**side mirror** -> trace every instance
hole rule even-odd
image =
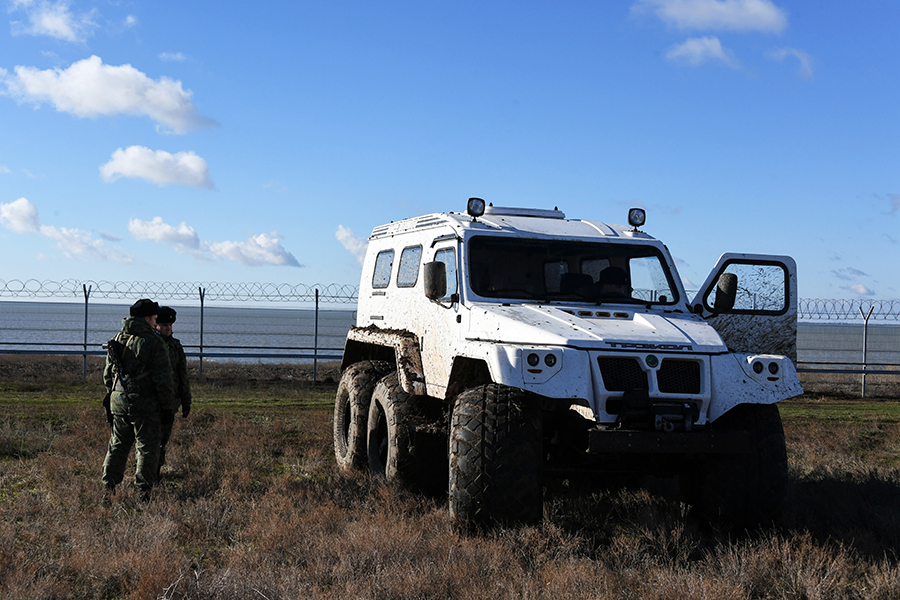
[[[738,278],[736,274],[732,273],[724,273],[718,278],[714,308],[716,312],[722,312],[731,310],[735,306],[738,284]]]
[[[443,262],[438,261],[435,261],[424,264],[424,288],[426,297],[433,301],[441,299],[446,295],[447,289],[446,266]]]

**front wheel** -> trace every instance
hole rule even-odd
[[[746,432],[749,436],[750,449],[747,453],[717,455],[707,459],[705,471],[697,478],[696,503],[702,517],[712,523],[749,529],[772,524],[778,519],[786,503],[788,472],[785,438],[778,408],[774,405],[743,404],[734,407],[712,424],[713,432]]]
[[[538,523],[542,517],[542,424],[540,407],[525,391],[496,384],[488,384],[465,391],[458,396],[453,409],[449,450],[449,505],[451,520],[463,527],[489,525],[496,523]]]

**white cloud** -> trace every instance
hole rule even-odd
[[[74,63],[65,70],[59,68],[44,70],[22,66],[15,66],[15,76],[10,76],[4,71],[0,75],[6,87],[5,93],[20,102],[51,103],[59,111],[82,117],[121,114],[147,116],[173,133],[184,133],[195,128],[216,125],[215,121],[199,115],[191,101],[192,91],[184,90],[181,82],[165,77],[155,81],[128,64],[117,66],[105,65],[97,55]]]
[[[0,165],[0,173],[6,174],[10,174],[12,172],[9,168],[4,165]]]
[[[871,290],[863,284],[855,284],[848,286],[840,288],[860,296],[871,296],[875,295],[875,292]]]
[[[251,237],[243,242],[226,241],[222,242],[203,242],[203,248],[217,257],[235,261],[247,266],[255,266],[274,265],[302,267],[294,256],[285,250],[280,243],[282,236],[273,231],[269,234],[262,234]]]
[[[668,25],[684,30],[707,30],[756,31],[778,33],[787,27],[787,14],[768,0],[638,0],[632,7],[632,11],[638,13],[651,12]]]
[[[12,35],[23,34],[47,36],[62,40],[73,42],[83,42],[97,25],[93,20],[94,11],[75,15],[70,8],[70,3],[65,0],[54,2],[49,2],[45,0],[13,0],[10,12],[20,10],[25,12],[27,22],[12,21]]]
[[[672,47],[666,54],[666,58],[671,61],[692,66],[698,66],[707,62],[714,61],[722,62],[729,67],[735,69],[740,68],[740,63],[726,50],[722,46],[718,38],[714,37],[690,38],[683,43]]]
[[[183,222],[177,227],[165,223],[162,218],[157,216],[150,221],[143,221],[139,219],[130,219],[128,228],[133,237],[139,240],[148,240],[171,245],[176,251],[190,255],[199,261],[209,260],[208,255],[216,259],[231,260],[247,266],[265,266],[269,265],[302,267],[293,255],[285,250],[281,245],[282,236],[275,232],[253,236],[242,242],[229,241],[217,242],[201,241],[194,229]]]
[[[128,177],[145,179],[161,186],[176,184],[213,189],[213,184],[209,178],[209,170],[205,160],[191,151],[172,154],[163,150],[154,151],[142,146],[132,146],[124,150],[120,148],[113,153],[110,161],[99,168],[104,181],[114,181],[121,177]]]
[[[17,233],[38,233],[40,226],[39,215],[36,206],[23,197],[10,203],[4,204],[0,204],[0,223],[8,229]]]
[[[354,236],[352,230],[342,225],[338,225],[338,229],[335,233],[336,240],[340,242],[343,247],[354,256],[361,266],[363,263],[367,247],[367,241]]]
[[[164,52],[159,55],[160,59],[164,61],[181,62],[185,61],[186,58],[181,52],[173,53]]]
[[[102,239],[95,240],[90,232],[86,232],[78,229],[62,228],[40,224],[37,207],[25,198],[21,198],[11,203],[0,205],[0,224],[17,233],[38,233],[57,242],[57,247],[61,249],[67,257],[79,260],[113,260],[117,262],[129,263],[134,259],[129,255],[107,249]]]
[[[200,249],[200,240],[194,229],[183,222],[177,227],[164,223],[161,217],[156,216],[150,222],[137,219],[130,219],[128,226],[129,231],[137,240],[149,240],[168,243],[180,251]]]
[[[138,20],[136,16],[132,15],[128,15],[125,20],[125,24],[124,22],[126,28],[130,28],[135,26],[138,24]]]
[[[800,50],[792,48],[783,48],[770,52],[768,55],[769,58],[780,62],[789,57],[795,57],[799,62],[798,75],[804,79],[814,79],[812,67],[813,61],[809,54]]]
[[[104,260],[108,259],[126,263],[131,262],[131,257],[120,253],[110,252],[106,249],[103,240],[95,240],[90,233],[78,229],[60,228],[52,226],[40,226],[40,233],[45,236],[57,241],[57,247],[61,249],[67,257],[80,260]]]
[[[847,281],[862,277],[870,277],[867,273],[852,267],[846,267],[841,269],[832,271],[832,273],[836,278]]]

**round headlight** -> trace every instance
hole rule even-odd
[[[753,363],[752,367],[755,373],[759,374],[763,372],[764,367],[763,363],[759,361]]]
[[[529,366],[534,367],[538,365],[540,360],[538,355],[534,353],[532,353],[527,356],[527,362]]]
[[[544,359],[544,361],[547,367],[552,367],[556,365],[557,359],[555,355],[551,354],[547,354]]]
[[[768,369],[771,374],[774,375],[778,373],[779,367],[778,363],[776,362],[770,362],[768,365]]]

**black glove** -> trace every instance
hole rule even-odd
[[[187,418],[190,413],[191,409],[190,405],[183,405],[182,410],[182,414],[183,418]]]
[[[161,424],[173,424],[175,417],[175,410],[162,410],[161,413]]]

